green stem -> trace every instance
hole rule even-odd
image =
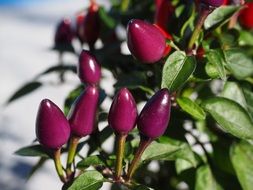
[[[141,138],[141,140],[138,148],[135,154],[135,156],[133,160],[130,165],[129,169],[128,170],[126,179],[127,181],[131,180],[132,177],[139,164],[139,162],[143,153],[148,146],[152,141],[154,139],[147,138],[149,139]]]
[[[123,134],[117,134],[116,136],[117,140],[116,145],[117,143],[116,161],[115,174],[115,179],[118,180],[119,180],[122,172],[122,161],[124,156],[125,144],[126,139],[127,135],[126,134],[122,135]]]
[[[72,172],[71,167],[74,160],[74,159],[76,152],[77,146],[80,138],[75,136],[72,136],[70,140],[70,144],[68,154],[67,160],[66,169],[67,176],[71,176]]]
[[[62,69],[59,73],[59,78],[61,83],[65,82],[64,81],[64,70]],[[63,66],[63,52],[59,52],[59,66]]]
[[[64,173],[61,162],[60,158],[61,154],[61,148],[60,148],[56,150],[55,150],[53,154],[54,162],[57,173],[60,179],[63,183],[66,183],[67,181],[64,175]]]
[[[196,24],[196,26],[193,32],[188,45],[188,52],[192,51],[194,45],[199,36],[200,33],[203,25],[207,17],[212,11],[212,9],[210,8],[203,7],[200,12],[200,14],[198,20]]]

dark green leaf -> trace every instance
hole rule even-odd
[[[67,189],[69,190],[97,190],[101,188],[103,184],[104,179],[102,175],[97,171],[88,171],[84,173],[83,174],[76,178],[72,185]]]
[[[226,62],[226,66],[236,78],[240,80],[253,75],[253,60],[242,52],[242,50],[238,49],[232,49],[224,51],[225,55]]]
[[[210,63],[216,67],[220,77],[222,80],[226,80],[226,74],[224,64],[225,66],[225,59],[223,53],[223,51],[219,49],[214,49],[216,50],[209,50],[206,55],[207,55],[207,59],[208,59]]]
[[[169,56],[163,68],[162,79],[162,85],[161,83],[162,88],[168,88],[171,92],[176,90],[185,83],[190,76],[193,72],[195,70],[196,64],[195,58],[193,57],[186,56],[183,52],[179,51],[175,52]]]
[[[203,109],[196,103],[190,99],[186,97],[179,97],[181,98],[177,98],[177,102],[182,109],[189,114],[195,118],[200,120],[204,120],[206,116],[206,115]]]
[[[105,164],[105,163],[102,158],[98,155],[93,155],[95,156],[90,156],[86,158],[79,162],[78,161],[77,168],[86,168],[90,166],[102,166],[100,165],[104,166]]]
[[[209,166],[205,165],[200,167],[197,170],[196,179],[195,190],[222,190],[222,187],[218,184],[213,175]]]
[[[116,22],[114,19],[115,18],[110,17],[107,13],[105,9],[102,7],[99,9],[99,14],[100,18],[105,25],[109,28],[111,29],[115,28],[117,23]]]
[[[47,158],[43,157],[41,158],[40,158],[38,162],[33,166],[27,177],[27,181],[28,180],[34,175],[32,174],[36,174],[34,173],[43,166],[47,160]]]
[[[228,21],[230,17],[234,15],[235,12],[239,11],[241,7],[239,6],[222,6],[218,8],[217,8],[209,15],[205,21],[204,26],[206,30],[213,28],[215,28],[227,21]]]
[[[140,86],[145,86],[147,82],[146,81],[146,76],[144,72],[131,72],[133,73],[125,74],[120,75],[118,80],[114,85],[115,88],[119,89],[123,87],[126,87],[130,89],[138,88]]]
[[[35,81],[31,82],[30,82],[26,84],[17,90],[11,97],[8,101],[7,104],[30,93],[34,91],[40,87],[41,87],[42,83]]]
[[[239,138],[246,139],[253,139],[253,125],[251,120],[245,109],[235,102],[226,98],[218,97],[214,98],[211,98],[204,101],[202,105],[204,109],[212,115],[212,116],[222,128],[225,131]]]
[[[55,65],[57,66],[53,66],[49,68],[43,72],[38,75],[41,76],[46,74],[49,74],[55,72],[70,71],[76,73],[76,66],[74,65]]]
[[[70,92],[65,100],[64,105],[64,111],[65,115],[68,115],[68,113],[70,110],[71,106],[75,101],[77,98],[82,92],[84,88],[84,86],[82,85],[80,85],[71,91]]]
[[[244,96],[246,101],[247,109],[249,113],[250,117],[251,115],[252,121],[253,119],[253,93],[249,90],[245,88],[243,88],[243,91],[245,96]]]
[[[45,148],[40,145],[33,145],[25,147],[24,147],[16,151],[15,154],[21,156],[29,156],[34,157],[38,156],[41,157],[48,158],[50,157],[49,153]]]
[[[230,156],[235,170],[240,183],[243,189],[244,190],[250,190],[252,189],[253,179],[253,146],[250,144],[244,141],[240,141],[242,142],[235,144],[231,147]]]

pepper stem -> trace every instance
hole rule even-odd
[[[77,146],[80,138],[75,136],[72,136],[70,140],[70,145],[68,153],[66,168],[67,177],[68,175],[69,177],[72,173],[71,167],[74,160],[74,159],[76,152]]]
[[[116,137],[117,140],[116,141],[117,146],[116,157],[115,175],[115,179],[118,180],[119,180],[120,177],[122,172],[122,161],[124,156],[125,144],[126,139],[127,135],[128,134],[117,134]]]
[[[141,157],[146,148],[148,147],[153,140],[154,139],[149,138],[145,138],[141,137],[141,138],[138,149],[137,150],[128,170],[126,179],[127,181],[131,180],[132,177],[139,164]]]
[[[213,8],[209,7],[204,6],[206,5],[202,5],[200,12],[199,17],[194,30],[190,39],[188,46],[188,52],[192,51],[193,47],[195,43],[198,38],[205,21],[207,17],[213,10]]]
[[[61,148],[60,148],[56,150],[55,150],[53,154],[53,157],[56,170],[59,177],[62,182],[65,183],[67,182],[66,178],[65,178],[63,169],[60,158],[61,154]]]

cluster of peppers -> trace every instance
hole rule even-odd
[[[86,88],[84,90],[71,107],[69,114],[66,118],[61,110],[52,101],[45,99],[41,101],[37,116],[36,125],[36,136],[41,145],[53,152],[56,169],[61,180],[65,183],[73,179],[75,173],[72,167],[79,139],[88,135],[92,134],[97,127],[96,116],[99,98],[99,90],[98,85],[101,75],[101,69],[96,59],[89,51],[83,50],[79,60],[78,74],[81,81],[86,84]],[[124,146],[126,138],[129,132],[135,127],[136,123],[140,132],[141,138],[140,144],[135,156],[128,170],[126,180],[130,180],[138,164],[141,155],[149,144],[155,139],[163,134],[168,126],[170,115],[170,96],[167,89],[162,89],[155,93],[146,104],[141,112],[138,116],[135,100],[127,88],[121,88],[114,98],[109,112],[108,119],[109,126],[113,129],[116,135],[118,144],[117,157],[115,171],[115,180],[121,180],[122,161],[124,153]],[[60,160],[61,151],[61,147],[69,141],[70,142],[65,174]]]
[[[61,110],[52,101],[45,99],[41,101],[37,116],[36,125],[36,136],[41,145],[52,151],[57,172],[62,182],[66,183],[72,180],[75,176],[75,169],[73,165],[74,160],[78,143],[81,138],[92,134],[97,127],[97,114],[99,98],[99,83],[101,76],[101,67],[97,60],[89,51],[83,50],[79,58],[78,75],[82,83],[87,84],[85,89],[72,106],[67,118],[66,118]],[[118,91],[113,100],[108,117],[108,124],[114,130],[117,140],[116,164],[114,170],[114,180],[118,182],[131,180],[140,160],[142,154],[149,144],[155,139],[163,135],[169,123],[171,104],[171,100],[170,95],[167,89],[161,89],[152,96],[138,115],[135,101],[128,88],[123,88]],[[173,11],[173,7],[169,1],[160,1],[156,0],[156,4],[158,11],[156,15],[154,24],[136,19],[129,21],[127,28],[127,42],[129,50],[134,57],[143,63],[152,64],[158,61],[169,53],[171,47],[165,42],[172,39],[171,35],[167,32],[164,23],[168,22],[168,14]],[[77,18],[77,26],[76,34],[82,43],[87,42],[91,51],[94,47],[94,44],[98,37],[99,26],[97,13],[98,9],[98,5],[92,2],[87,15],[79,14]],[[140,135],[140,143],[138,148],[126,174],[122,176],[122,163],[126,138],[130,131],[137,125]],[[229,2],[221,0],[202,0],[195,3],[201,3],[200,17],[196,30],[195,28],[196,35],[192,35],[188,48],[188,52],[192,52],[197,35],[203,24],[203,20],[216,8]],[[73,36],[71,31],[70,20],[64,19],[58,27],[55,39],[55,43],[71,43]],[[246,4],[246,8],[241,11],[239,17],[241,24],[247,28],[253,28],[253,2]],[[65,171],[60,160],[61,152],[61,147],[69,141],[69,150]],[[237,1],[233,0],[232,3],[237,4],[243,4],[243,0]],[[167,12],[164,17],[163,11]],[[86,25],[90,27],[82,27]]]

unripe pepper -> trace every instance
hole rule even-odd
[[[100,30],[100,20],[98,10],[99,10],[99,6],[94,2],[92,2],[89,8],[87,15],[85,16],[84,23],[84,38],[85,40],[88,44],[91,51],[94,47],[94,45],[99,36]]]
[[[160,60],[163,56],[163,54],[165,50],[166,44],[165,39],[161,32],[153,25],[147,22],[141,20],[135,19],[133,19],[129,21],[127,28],[127,41],[128,47],[133,56],[142,62],[151,64],[156,62]]]
[[[128,90],[127,88],[122,88],[117,94],[114,98],[111,106],[110,109],[108,118],[109,126],[112,127],[116,134],[128,134],[134,127],[136,123],[137,114],[137,110],[135,101],[132,95]]]
[[[252,29],[253,27],[253,2],[249,2],[245,4],[247,5],[246,6],[240,13],[239,20],[242,26],[248,29]]]
[[[148,138],[154,139],[160,137],[165,131],[168,125],[170,117],[171,102],[169,92],[167,89],[161,89],[148,101],[142,110],[137,120],[137,125],[139,130],[141,134]]]
[[[83,136],[89,135],[94,131],[95,127],[96,112],[97,110],[99,98],[99,90],[97,87],[88,85],[85,89],[83,93],[82,93],[71,107],[68,117],[71,129],[72,136],[73,135],[79,137],[85,137]]]
[[[68,122],[61,110],[51,101],[47,99],[45,99],[41,101],[37,115],[36,122],[36,135],[39,142],[45,147],[49,149],[58,149],[68,141],[70,134],[70,127]]]
[[[97,60],[89,51],[83,50],[82,51],[79,57],[79,59],[78,70],[77,68],[78,75],[82,83],[95,84],[99,83],[101,76],[101,67]]]
[[[71,20],[67,18],[64,19],[58,24],[55,35],[55,43],[56,45],[61,44],[71,44],[72,41],[74,37],[74,35],[73,31],[71,27]]]

